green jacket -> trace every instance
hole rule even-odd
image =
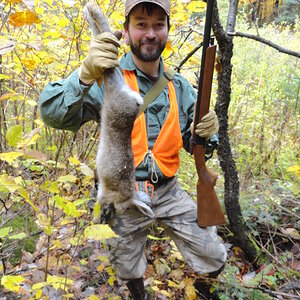
[[[103,84],[100,88],[96,83],[90,87],[83,86],[79,82],[78,71],[76,70],[67,79],[54,82],[47,84],[40,97],[40,114],[44,122],[54,128],[69,130],[76,132],[86,122],[91,120],[100,121],[100,113],[104,98],[104,89]],[[184,148],[191,153],[190,140],[191,138],[190,125],[193,120],[194,105],[196,98],[196,93],[192,87],[184,77],[177,73],[172,80],[175,87],[179,113],[179,119]],[[169,110],[168,87],[151,103],[145,111],[148,141],[148,145],[151,150],[165,121]],[[141,71],[136,68],[132,60],[131,51],[121,58],[120,65],[122,69],[131,70],[135,71],[141,95],[144,96],[153,84]],[[142,162],[137,168],[136,173],[137,180],[146,180],[151,178],[151,162],[149,158],[146,165]],[[161,59],[159,69],[159,79],[164,71],[164,66]],[[164,177],[156,165],[156,169],[159,179]]]

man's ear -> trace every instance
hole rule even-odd
[[[129,29],[125,28],[123,30],[123,36],[127,45],[129,45],[129,37],[128,30]]]

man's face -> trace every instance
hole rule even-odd
[[[125,30],[125,36],[129,42],[131,49],[132,53],[141,60],[147,62],[153,62],[157,60],[160,56],[166,45],[168,36],[168,31],[167,16],[163,9],[158,6],[154,8],[151,15],[148,15],[147,10],[143,9],[143,5],[140,4],[134,7],[130,13],[129,27]]]

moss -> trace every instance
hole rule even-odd
[[[10,256],[9,261],[12,265],[18,264],[20,260],[22,251],[23,249],[28,252],[33,253],[35,250],[36,241],[39,237],[38,235],[30,236],[30,235],[38,230],[34,217],[28,213],[27,220],[25,215],[19,215],[14,218],[6,223],[5,222],[5,227],[12,227],[12,231],[11,231],[10,235],[14,235],[25,231],[26,226],[27,224],[27,231],[29,236],[19,240],[9,240],[8,238],[3,246],[3,252],[10,247],[13,243],[17,243],[16,247],[15,247],[13,252]],[[2,220],[2,218],[0,215],[0,224]]]

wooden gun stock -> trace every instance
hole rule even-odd
[[[205,145],[196,142],[193,147],[193,152],[198,176],[197,189],[197,222],[199,227],[205,227],[223,224],[225,223],[225,218],[220,204],[214,188],[217,179],[217,175],[208,169],[205,164]],[[201,91],[197,101],[198,102],[196,108],[199,112],[195,116],[194,124],[199,123],[201,119],[209,110],[211,91],[216,50],[216,46],[214,45],[206,48],[205,62],[203,76],[202,75]],[[193,140],[197,140],[194,130],[193,136]]]

